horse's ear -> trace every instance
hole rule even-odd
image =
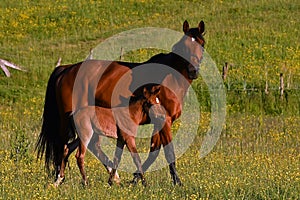
[[[159,85],[155,85],[157,86],[153,86],[151,92],[153,95],[156,95],[160,93],[161,86]]]
[[[198,27],[200,34],[203,34],[205,30],[205,25],[203,21],[201,20],[198,26]]]
[[[183,24],[183,32],[186,33],[189,31],[189,24],[186,19]]]
[[[150,95],[148,90],[145,86],[143,89],[143,94],[145,98],[149,98]]]

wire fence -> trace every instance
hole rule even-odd
[[[272,115],[300,115],[300,80],[300,76],[295,74],[292,79],[288,77],[285,81],[284,73],[280,73],[277,84],[273,81],[272,85],[268,83],[268,80],[259,80],[254,83],[249,81],[248,83],[245,76],[242,81],[236,82],[228,80],[228,72],[224,71],[224,66],[223,69],[222,76],[226,92],[226,98],[227,112],[230,113],[238,112],[241,113],[249,113],[259,115],[263,114]],[[205,83],[201,83],[195,87],[197,89],[202,110],[210,109],[209,94],[209,90],[206,88]]]

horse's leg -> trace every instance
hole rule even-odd
[[[145,172],[146,172],[153,162],[155,161],[159,154],[162,143],[161,142],[160,135],[159,133],[155,131],[152,136],[151,138],[150,147],[150,151],[147,158],[143,164],[142,167],[142,171]],[[133,175],[135,176],[131,182],[134,183],[136,182],[141,178],[137,170]]]
[[[144,172],[148,170],[148,169],[154,161],[155,161],[159,154],[162,143],[161,144],[160,134],[158,132],[154,132],[151,138],[150,147],[150,152],[147,158],[144,163],[143,162],[142,168]]]
[[[75,140],[68,144],[67,143],[67,147],[69,151],[65,159],[67,161],[71,153],[78,147],[80,143],[80,139],[78,138],[75,139]]]
[[[111,167],[109,179],[108,181],[109,185],[112,185],[112,180],[114,180],[118,185],[120,182],[120,181],[119,177],[117,173],[117,167],[118,167],[121,160],[121,158],[123,151],[125,143],[124,140],[119,137],[117,140],[116,148],[115,150],[115,154],[114,156],[112,168]],[[116,182],[116,174],[118,178]]]
[[[79,147],[76,153],[77,164],[79,168],[80,172],[82,176],[82,181],[83,185],[87,185],[87,178],[86,173],[84,167],[84,159],[87,147],[86,149],[86,146],[81,142],[80,141]]]
[[[175,163],[175,159],[174,147],[172,142],[169,142],[168,144],[164,146],[164,151],[166,159],[169,164],[169,168],[171,176],[173,180],[173,184],[176,185],[176,184],[181,185],[182,185],[182,183],[177,173]]]
[[[86,117],[79,122],[78,123],[76,128],[77,128],[78,135],[80,139],[80,144],[75,156],[77,160],[77,164],[79,169],[82,176],[82,183],[85,185],[87,185],[87,180],[86,173],[84,167],[84,160],[85,154],[89,144],[93,143],[94,142],[93,137],[93,133],[94,133],[90,117],[92,116],[87,115]],[[79,118],[75,118],[75,122],[76,122],[81,119]]]
[[[155,132],[152,136],[151,141],[150,153],[149,153],[148,157],[144,163],[143,166],[143,171],[145,172],[157,158],[159,154],[161,146],[163,144],[164,148],[165,157],[169,165],[170,173],[174,184],[176,185],[176,184],[180,185],[182,184],[180,178],[179,178],[176,170],[175,163],[176,158],[175,156],[173,143],[171,142],[172,140],[171,125],[172,125],[171,120],[170,118],[166,118],[166,121],[164,127],[160,130],[159,134]],[[137,173],[135,173],[134,176],[134,180],[136,179]]]
[[[107,170],[109,172],[111,171],[112,163],[112,161],[110,161],[106,154],[102,151],[101,146],[102,137],[97,134],[94,134],[92,140],[93,141],[91,145],[89,146],[94,154],[101,162]]]
[[[135,184],[133,185],[137,184],[138,180],[141,179],[144,186],[146,186],[146,182],[144,176],[144,172],[142,167],[141,160],[136,147],[135,139],[134,137],[130,137],[130,138],[126,140],[126,144],[131,154],[133,160],[137,168],[137,173],[136,171],[135,176],[132,182],[131,183]]]
[[[66,159],[64,159],[68,156],[69,150],[67,147],[67,145],[64,145],[64,150],[62,158],[61,165],[57,165],[58,174],[55,183],[54,181],[54,186],[57,187],[63,182],[65,178],[64,175],[65,175],[64,172],[66,164]]]
[[[112,170],[113,164],[112,162],[102,150],[101,147],[101,143],[102,137],[96,134],[93,134],[93,136],[89,145],[89,148],[93,153],[101,162],[104,166],[109,174],[110,174]],[[118,184],[120,183],[120,178],[117,171],[116,170],[113,180],[114,181]]]
[[[177,185],[182,185],[180,178],[178,176],[175,165],[176,158],[175,156],[174,147],[172,141],[171,123],[166,123],[160,133],[161,140],[164,147],[164,149],[165,157],[169,165],[169,168],[170,172],[173,182],[174,185],[179,184]]]
[[[68,164],[68,159],[69,157],[79,145],[80,143],[80,139],[78,138],[76,139],[70,143],[69,143],[65,146],[64,155],[62,159],[62,163],[61,166],[63,166],[63,170],[62,172],[64,172],[64,170],[66,166],[67,162]],[[64,174],[65,173],[62,173],[63,176],[61,177],[64,177]]]
[[[61,119],[60,122],[61,122],[60,133],[60,138],[59,143],[57,148],[62,148],[57,151],[58,153],[56,161],[55,159],[56,173],[56,180],[54,184],[56,187],[62,183],[65,178],[65,174],[64,173],[68,157],[76,148],[76,145],[78,145],[78,140],[74,147],[72,145],[72,150],[70,151],[69,147],[67,144],[68,140],[75,137],[75,133],[73,128],[72,127],[70,113],[65,113]],[[76,143],[76,139],[74,142]]]

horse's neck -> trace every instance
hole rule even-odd
[[[143,117],[144,116],[143,107],[143,100],[137,100],[137,101],[130,103],[129,106],[130,115],[133,121],[135,121],[138,125],[139,123]]]
[[[187,69],[189,63],[181,57],[175,53],[171,52],[172,53],[161,55],[165,57],[157,60],[163,60],[163,64],[168,66],[177,71],[179,73],[171,73],[166,76],[163,81],[162,84],[167,86],[171,91],[173,91],[180,100],[183,100],[190,85],[192,81],[192,80],[188,78]]]
[[[171,91],[176,94],[177,98],[178,98],[182,101],[185,96],[192,81],[188,76],[187,68],[189,64],[186,60],[177,54],[173,52],[169,52],[171,53],[165,54],[161,53],[156,55],[149,59],[146,63],[155,63],[168,66],[178,72],[178,74],[174,73],[171,73],[164,77],[162,84],[167,86]]]
[[[171,52],[167,54],[161,53],[156,55],[150,58],[146,63],[156,63],[169,66],[170,67],[179,71],[179,69],[183,69],[187,67],[188,66],[188,62],[185,61],[185,59],[175,53]]]
[[[169,59],[174,68],[179,69],[186,69],[184,68],[188,67],[189,64],[185,59],[173,52],[172,52],[170,53],[169,54]]]

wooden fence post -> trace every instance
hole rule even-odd
[[[243,76],[243,90],[246,91],[247,89],[247,87],[246,76]]]
[[[120,61],[122,61],[124,52],[123,53],[124,50],[122,46],[121,48],[119,60],[120,58]]]
[[[268,73],[267,66],[265,66],[265,94],[268,94],[269,93],[268,88]]]
[[[268,83],[266,79],[265,84],[265,94],[268,94],[269,93],[268,88]]]
[[[289,69],[289,72],[287,80],[287,89],[289,89],[291,84],[291,69]]]
[[[283,73],[280,73],[280,89],[279,87],[280,91],[280,98],[283,99],[284,90],[284,86]]]
[[[60,66],[61,64],[61,62],[62,58],[60,56],[57,62],[56,67]]]
[[[93,58],[93,49],[91,47],[89,54],[89,55],[86,60],[92,60]]]
[[[227,76],[228,70],[228,64],[226,61],[225,64],[223,67],[222,74],[222,78],[224,82]]]

